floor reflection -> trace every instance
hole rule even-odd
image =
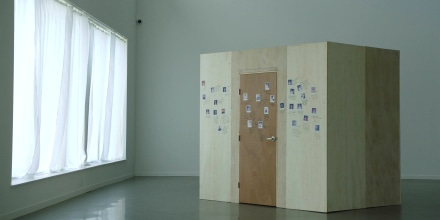
[[[280,220],[298,219],[317,220],[331,220],[358,219],[356,220],[371,219],[379,220],[384,219],[397,220],[401,219],[401,206],[392,206],[372,208],[338,212],[330,213],[326,214],[322,213],[304,211],[287,209],[263,206],[243,204],[239,204],[224,202],[200,200],[199,205],[199,219],[202,220],[269,220],[273,219]]]
[[[331,213],[327,214],[263,206],[203,200],[199,200],[199,179],[195,177],[137,177],[126,181],[95,190],[23,217],[18,219],[46,220],[55,219],[76,219],[129,220],[133,219],[172,220],[282,220],[298,219],[315,220],[339,220],[350,219],[362,220],[373,219],[378,220],[385,219],[389,220],[412,219],[440,219],[440,181],[412,180],[402,181],[402,205],[363,209]]]

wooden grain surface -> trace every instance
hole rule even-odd
[[[240,75],[252,73],[271,72],[277,72],[277,102],[284,102],[286,98],[285,94],[286,84],[286,59],[287,47],[275,47],[273,48],[267,48],[242,51],[237,51],[232,53],[232,87],[237,90],[237,93],[232,94],[232,121],[239,121],[240,98],[238,92],[240,81]],[[285,208],[286,198],[286,184],[285,180],[286,176],[285,131],[286,117],[285,112],[277,108],[277,125],[278,141],[276,142],[277,156],[277,185],[276,187],[277,193],[276,200],[277,198],[276,206]],[[239,179],[239,143],[237,138],[234,138],[235,134],[238,138],[239,129],[239,123],[232,123],[232,135],[233,133],[231,156],[232,157],[231,182],[231,202],[239,202],[239,192],[237,186]]]
[[[231,118],[231,52],[207,54],[201,55],[200,72],[200,169],[200,198],[209,200],[224,201],[231,202],[231,130],[232,123]],[[210,115],[206,114],[206,109],[210,110]],[[213,110],[217,110],[217,115],[213,115]],[[220,113],[222,109],[225,109],[225,114]],[[223,92],[223,87],[226,87],[226,92]],[[206,95],[205,101],[201,96]],[[201,85],[202,81],[205,81],[205,85]],[[218,103],[214,106],[214,100]],[[218,130],[221,125],[221,131]],[[213,87],[214,91],[210,92]]]
[[[244,203],[274,206],[276,205],[276,143],[266,139],[277,135],[276,127],[277,119],[277,101],[270,102],[271,96],[277,97],[277,72],[267,73],[243,74],[240,78],[241,101],[240,108],[240,152],[239,160],[240,184],[239,195],[240,203]],[[258,124],[262,121],[262,125]]]
[[[308,44],[288,47],[287,56],[287,80],[292,79],[292,85],[287,87],[287,104],[294,104],[295,110],[286,109],[287,114],[286,137],[286,208],[324,212],[328,211],[327,210],[327,110],[327,43],[319,43],[315,44]],[[292,127],[292,120],[297,120],[297,127]],[[295,95],[290,95],[290,88],[295,89]],[[312,107],[317,109],[316,115],[312,115]],[[314,130],[315,125],[319,125],[319,131]],[[304,121],[304,115],[308,115],[308,121]],[[315,94],[311,93],[312,87],[315,87]],[[301,110],[297,108],[298,104],[303,105]],[[298,92],[298,85],[301,85],[301,91]],[[306,95],[305,99],[301,98],[302,93]]]
[[[366,162],[366,207],[400,204],[401,200],[400,193],[400,107],[399,84],[399,51],[373,48],[365,48],[366,66],[366,154],[365,158]]]
[[[327,110],[328,114],[327,125],[327,172],[328,212],[360,208],[365,207],[365,189],[366,185],[365,166],[365,47],[334,43],[328,43],[328,71],[327,80],[328,84],[327,103]]]

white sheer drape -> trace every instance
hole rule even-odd
[[[89,18],[78,13],[71,7],[53,0],[15,0],[14,85],[13,146],[12,177],[19,177],[41,173],[59,172],[83,167],[85,162],[108,161],[125,158],[125,120],[126,98],[126,42],[106,32],[100,30],[89,22]],[[89,105],[87,110],[86,101],[88,96]],[[88,136],[85,132],[88,124]]]
[[[33,74],[35,66],[35,46],[34,42],[35,34],[35,8],[34,1],[15,0],[14,19],[15,25],[14,30],[14,83],[13,124],[13,144],[12,167],[12,177],[19,177],[26,174],[32,161],[33,153],[35,147],[34,114],[33,108],[34,104],[34,79]],[[18,134],[25,134],[25,138]]]
[[[110,35],[92,26],[93,36],[93,51],[92,60],[91,83],[90,88],[89,111],[88,137],[87,152],[87,161],[90,162],[98,161],[102,153],[104,144],[103,140],[104,136],[105,110],[105,103],[107,96],[110,56],[110,42],[111,38]]]

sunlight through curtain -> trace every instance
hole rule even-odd
[[[102,27],[68,3],[64,4],[54,0],[15,0],[14,85],[13,144],[12,177],[17,178],[44,173],[55,173],[82,168],[90,162],[106,162],[125,159],[126,104],[127,44],[125,40]]]

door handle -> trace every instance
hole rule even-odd
[[[273,142],[276,141],[276,137],[274,136],[270,137],[266,139],[269,140]]]

